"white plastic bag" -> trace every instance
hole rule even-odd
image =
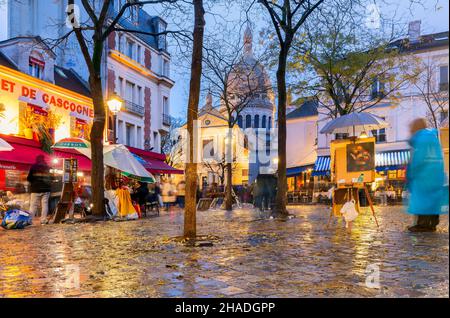
[[[348,222],[352,222],[353,221],[357,218],[358,214],[358,213],[355,206],[355,200],[352,199],[352,200],[345,203],[341,209],[340,212],[343,216],[347,224],[345,225],[348,226]]]

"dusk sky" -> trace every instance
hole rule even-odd
[[[449,21],[449,2],[446,0],[429,0],[425,1],[423,6],[419,5],[412,5],[410,8],[410,0],[401,0],[397,1],[390,1],[397,4],[380,8],[381,13],[395,14],[398,20],[405,22],[416,20],[421,20],[421,33],[424,34],[445,31],[449,31],[448,19]],[[176,83],[171,93],[171,112],[174,117],[185,117],[188,97],[189,81],[190,74],[184,70],[179,71],[172,65],[171,74]],[[254,30],[254,46],[258,46],[258,39],[259,32],[264,26],[263,18],[253,14],[252,21],[256,26],[256,30]],[[206,33],[209,29],[214,30],[215,26],[215,18],[209,13],[206,22]],[[176,53],[172,52],[172,60],[178,59]],[[273,79],[274,70],[269,69],[268,70]],[[200,108],[204,103],[204,95],[200,102]],[[239,17],[236,13],[236,21],[239,21]],[[170,24],[170,18],[165,18]],[[228,20],[233,17],[228,16]]]
[[[396,12],[395,16],[401,21],[405,23],[414,20],[421,20],[421,30],[422,34],[444,31],[448,31],[449,9],[449,4],[447,0],[426,0],[423,5],[414,5],[410,6],[411,0],[400,0],[394,5],[379,8],[383,14]],[[171,114],[176,117],[184,117],[185,111],[187,105],[189,81],[189,70],[178,68],[175,61],[178,59],[176,47],[171,46],[172,60],[171,75],[176,83],[171,94]],[[256,26],[254,32],[254,45],[257,50],[259,32],[264,26],[264,20],[262,16],[258,16],[258,12],[251,15],[252,23]],[[219,7],[216,12],[206,14],[206,33],[209,30],[215,30],[217,17],[213,15],[216,13],[223,15],[224,7]],[[6,39],[6,16],[5,7],[0,0],[0,40]],[[233,21],[233,19],[237,22],[240,20],[238,7],[232,12],[228,11],[226,14],[228,21]],[[153,7],[147,6],[149,13],[153,15],[158,14]],[[169,30],[171,21],[170,17],[164,17],[169,24]],[[273,76],[274,70],[268,69],[269,73]],[[202,98],[200,106],[205,102]]]

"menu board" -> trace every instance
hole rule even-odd
[[[16,170],[6,170],[5,173],[5,187],[8,188],[15,188],[17,184],[21,184],[21,172]]]
[[[64,159],[64,165],[63,182],[66,183],[77,182],[77,176],[78,164],[77,159],[76,159],[70,158],[72,159]]]

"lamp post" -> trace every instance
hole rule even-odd
[[[121,109],[123,102],[123,100],[117,95],[115,94],[111,96],[111,97],[107,102],[107,103],[109,110],[113,115],[113,144],[115,144],[117,139],[116,136],[116,122],[117,114]]]

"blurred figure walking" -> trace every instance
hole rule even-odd
[[[49,206],[49,200],[51,192],[51,179],[50,168],[45,160],[45,157],[42,155],[37,155],[35,163],[31,167],[28,175],[27,180],[30,184],[31,199],[30,200],[30,212],[32,217],[35,217],[38,211],[40,204],[41,208],[41,224],[47,224],[48,222],[47,218],[48,214]]]
[[[408,210],[409,213],[416,216],[416,224],[408,228],[411,232],[434,232],[439,222],[439,215],[448,212],[444,208],[448,203],[448,190],[444,185],[445,181],[443,155],[438,136],[437,130],[427,128],[426,120],[422,118],[414,120],[411,124],[410,129],[412,137],[409,142],[412,149],[411,159],[408,165],[406,173],[407,181],[407,187],[410,194]]]

